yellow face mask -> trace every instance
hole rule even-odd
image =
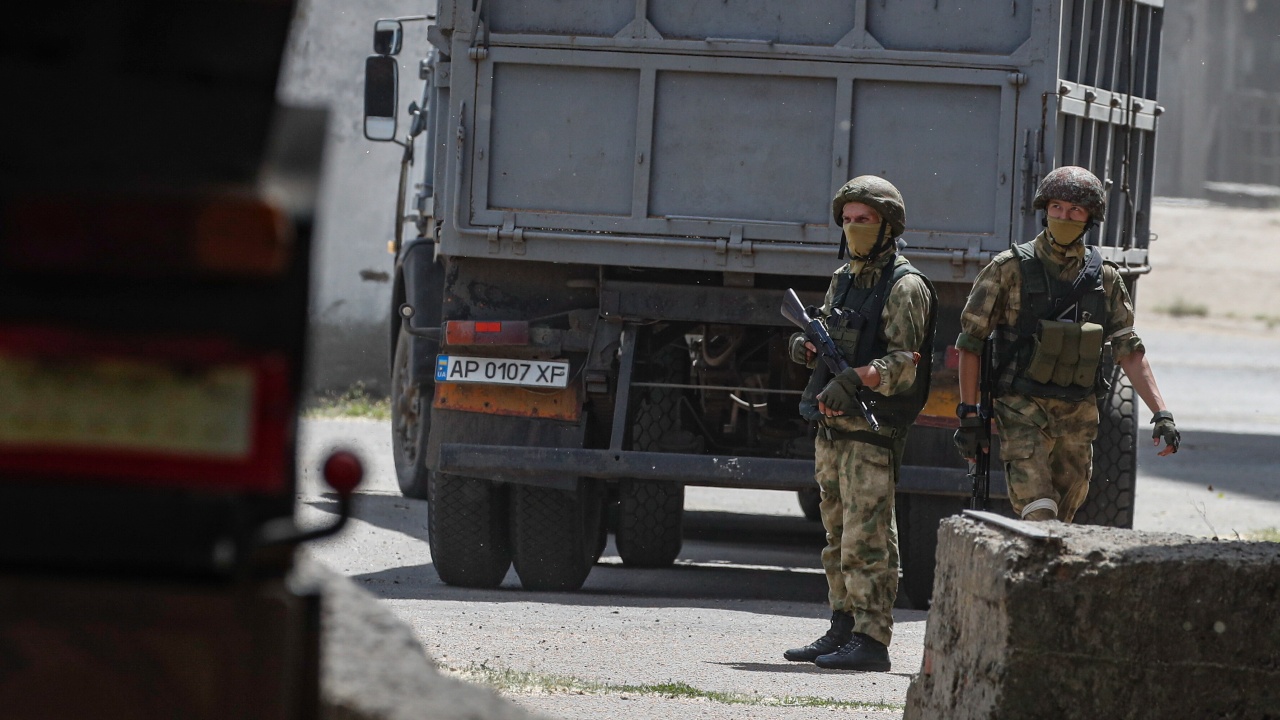
[[[866,258],[874,246],[879,236],[881,224],[866,224],[849,222],[843,226],[844,233],[848,248],[854,258]]]
[[[1056,244],[1063,247],[1069,246],[1076,242],[1084,232],[1086,225],[1086,221],[1074,221],[1063,219],[1048,218],[1048,228],[1051,239]]]

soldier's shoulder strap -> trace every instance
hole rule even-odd
[[[1019,257],[1015,246],[998,253],[991,261],[991,264],[996,265],[1002,265]]]
[[[908,275],[915,275],[919,277],[928,285],[932,288],[933,284],[926,274],[917,268],[904,256],[899,254],[896,259],[894,264],[892,277],[890,283],[892,285],[902,278]]]
[[[1009,259],[1017,258],[1024,268],[1030,263],[1038,267],[1041,263],[1035,252],[1034,240],[1014,245],[1009,251]]]

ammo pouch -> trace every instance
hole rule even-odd
[[[1085,387],[1093,387],[1101,355],[1103,327],[1095,323],[1079,323],[1047,320],[1041,320],[1033,338],[1033,349],[1024,375],[1038,383],[1049,383],[1064,387],[1075,385]]]
[[[825,321],[828,332],[835,344],[847,360],[855,358],[859,339],[866,321],[860,313],[843,307],[838,307],[833,309]]]
[[[1079,401],[1091,395],[1095,391],[1102,354],[1103,328],[1098,324],[1040,320],[1033,336],[1023,370],[1013,378],[1012,391],[1028,395]]]

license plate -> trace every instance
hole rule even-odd
[[[439,355],[436,362],[436,382],[499,384],[532,387],[565,388],[568,383],[569,363],[564,361],[545,361]]]

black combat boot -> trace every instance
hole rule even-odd
[[[841,611],[833,611],[830,627],[826,634],[808,645],[798,648],[789,649],[784,652],[784,658],[791,661],[806,662],[813,662],[817,657],[836,651],[849,641],[853,634],[854,619],[852,615]]]
[[[884,672],[891,670],[891,664],[886,645],[863,633],[853,633],[852,638],[836,651],[817,657],[814,661],[817,666],[828,669],[839,669]]]

